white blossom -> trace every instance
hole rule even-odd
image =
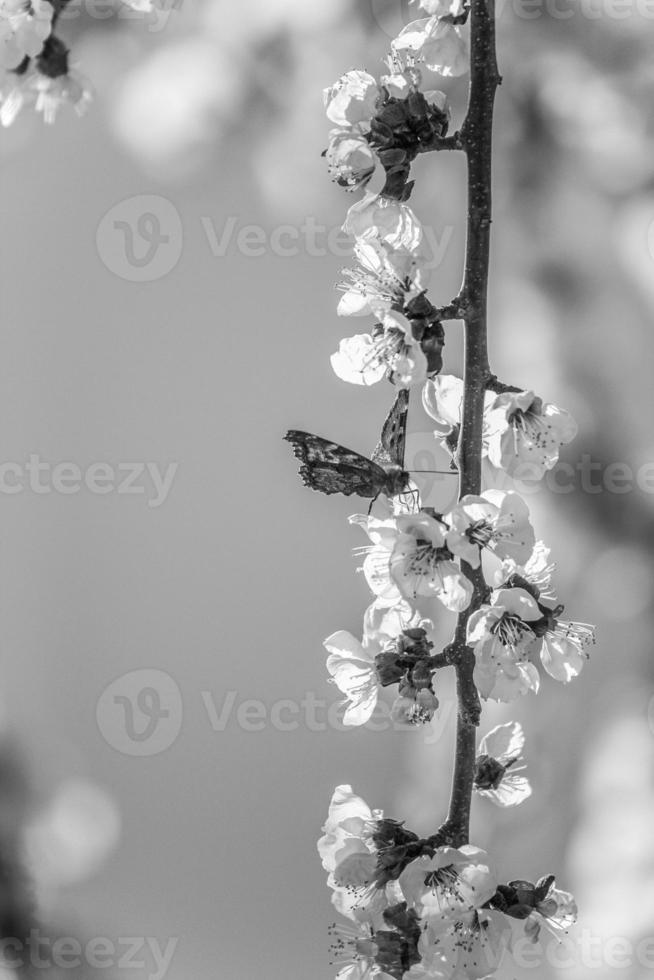
[[[411,694],[407,693],[400,694],[395,700],[391,709],[391,720],[399,727],[412,728],[422,724],[426,724],[430,722],[439,706],[439,701],[435,694],[427,688],[412,690]]]
[[[411,93],[420,92],[424,97],[427,104],[440,110],[449,122],[450,112],[447,96],[443,91],[426,87],[433,81],[436,74],[432,72],[423,65],[416,65],[414,56],[408,51],[403,52],[395,52],[390,59],[392,69],[390,74],[382,75],[380,80],[381,84],[391,98],[406,99]]]
[[[525,924],[525,931],[534,943],[538,941],[541,922],[556,936],[560,938],[560,933],[565,932],[577,921],[577,906],[574,896],[570,893],[556,888],[553,881],[547,896],[538,903],[535,911]]]
[[[572,441],[577,431],[576,423],[567,412],[551,404],[545,404],[531,391],[494,393],[486,391],[484,408],[482,458],[487,458],[494,468],[505,471],[509,476],[520,478],[540,478],[557,463],[561,446]],[[460,426],[463,400],[463,382],[454,376],[441,376],[426,382],[423,392],[423,405],[426,411],[436,422],[435,435],[447,449],[447,439]]]
[[[421,627],[427,632],[434,627],[431,621],[424,619],[406,600],[401,599],[389,605],[385,603],[383,599],[377,598],[368,606],[364,615],[363,630],[363,646],[376,644],[382,649],[401,635],[404,630]]]
[[[325,155],[330,175],[335,182],[349,190],[356,190],[366,186],[374,173],[378,163],[377,157],[365,136],[354,129],[344,129],[340,128],[331,131],[329,135],[329,142]]]
[[[432,858],[425,854],[411,862],[400,874],[399,885],[408,905],[413,908],[434,927],[450,922],[462,914],[480,907],[496,893],[497,881],[490,867],[487,853],[472,845],[466,845],[458,849],[447,847],[437,848]]]
[[[368,386],[376,383],[387,375],[399,387],[406,388],[423,382],[427,376],[427,359],[419,343],[414,339],[410,321],[401,313],[387,312],[383,316],[374,334],[356,335],[341,341],[338,351],[331,355],[332,368],[338,377],[349,383]]]
[[[531,787],[527,778],[522,774],[526,767],[521,764],[525,738],[521,725],[515,721],[494,727],[479,743],[475,780],[475,789],[478,794],[489,799],[498,806],[507,807],[518,805],[531,795]]]
[[[468,607],[472,596],[473,586],[453,560],[446,541],[446,526],[427,513],[420,512],[416,514],[406,514],[384,520],[358,515],[349,519],[363,528],[371,539],[372,547],[363,550],[365,555],[363,570],[370,587],[376,595],[385,597],[386,601],[396,601],[401,597],[409,601],[421,596],[438,598],[447,609],[459,612]]]
[[[351,336],[340,341],[338,350],[331,355],[330,360],[334,372],[340,379],[349,383],[364,386],[370,386],[382,380],[386,375],[388,368],[385,357],[386,351],[383,333],[379,342],[370,333]]]
[[[380,651],[380,647],[369,640],[367,646],[360,642],[348,631],[338,631],[324,640],[323,644],[330,654],[327,660],[327,669],[338,688],[345,695],[347,706],[342,722],[347,726],[356,726],[365,724],[371,717],[377,704],[379,687],[377,671],[375,665],[375,657]]]
[[[331,949],[333,965],[339,967],[335,980],[371,980],[375,977],[385,977],[376,963],[377,946],[374,940],[375,932],[373,927],[368,919],[355,923],[339,923],[331,928],[330,933],[332,940]]]
[[[423,62],[429,69],[446,77],[459,76],[469,71],[469,43],[466,31],[447,20],[442,20],[438,15],[413,21],[406,26],[392,43],[392,47],[395,52],[412,51],[419,62]]]
[[[324,90],[323,96],[327,115],[331,122],[340,127],[350,127],[359,124],[369,127],[370,121],[375,112],[377,100],[379,96],[379,89],[376,79],[366,71],[354,70],[346,73],[332,86]]]
[[[397,518],[397,535],[390,558],[389,567],[390,575],[406,599],[415,599],[419,596],[435,596],[451,611],[460,612],[468,607],[472,597],[472,585],[453,560],[448,548],[445,525],[428,514],[422,513],[415,515],[408,515]]]
[[[461,914],[443,929],[428,926],[419,947],[426,970],[422,975],[427,980],[434,977],[443,980],[482,980],[495,974],[510,943],[512,933],[510,922],[505,915],[495,910],[480,909]],[[416,972],[407,974],[404,980],[421,980],[417,967]]]
[[[552,610],[542,605],[525,589],[517,586],[495,590],[492,595],[490,605],[484,605],[471,615],[467,628],[468,642],[473,646],[476,659],[475,682],[483,697],[507,702],[529,690],[537,691],[540,683],[538,672],[533,662],[539,655],[546,672],[558,681],[566,683],[579,674],[588,655],[587,647],[594,642],[594,628],[587,624],[562,621],[558,618],[563,609],[562,605]]]
[[[330,803],[327,820],[323,828],[323,834],[318,842],[318,849],[324,869],[328,872],[327,884],[332,890],[332,904],[341,915],[358,922],[373,922],[391,902],[401,901],[400,889],[396,881],[389,881],[386,886],[377,887],[375,883],[378,860],[378,852],[373,838],[377,824],[383,817],[382,810],[371,810],[362,798],[356,795],[348,783],[336,786]]]
[[[409,205],[374,193],[367,193],[362,199],[349,208],[343,227],[344,232],[358,239],[369,233],[397,251],[420,256],[423,239],[423,227]]]
[[[328,872],[328,886],[335,890],[343,892],[350,912],[357,907],[365,907],[365,897],[374,878],[377,861],[377,855],[372,839],[374,821],[382,818],[382,811],[372,811],[362,798],[358,797],[347,783],[336,787],[330,803],[327,820],[323,828],[323,835],[318,842],[318,849],[324,869]]]
[[[356,240],[354,249],[358,264],[357,268],[343,270],[344,281],[339,286],[343,293],[338,308],[338,314],[342,316],[374,315],[379,318],[392,309],[402,309],[425,289],[427,276],[423,261],[410,252],[396,250],[384,244],[372,230]]]
[[[589,654],[588,649],[595,641],[595,628],[589,624],[564,621],[560,619],[563,608],[558,602],[552,583],[554,565],[550,560],[550,550],[541,542],[537,542],[529,562],[521,565],[510,559],[504,561],[500,569],[495,575],[495,585],[504,586],[521,583],[528,585],[537,596],[542,619],[528,652],[535,658],[539,655],[545,671],[555,680],[566,683],[579,675]]]
[[[540,656],[544,668],[551,677],[560,682],[567,683],[580,674],[584,664],[588,658],[588,649],[595,641],[594,627],[589,624],[561,621],[553,615],[548,616],[546,628],[540,640],[535,642],[535,647],[540,641]]]
[[[437,108],[443,113],[448,121],[450,117],[450,109],[447,96],[440,88],[442,81],[442,74],[432,70],[423,62],[418,62],[413,52],[408,48],[402,49],[392,49],[387,59],[389,73],[381,76],[380,82],[383,89],[392,97],[398,99],[406,99],[411,93],[420,92],[430,106]]]
[[[384,336],[392,338],[393,352],[389,359],[389,366],[390,378],[398,387],[407,388],[423,383],[427,379],[428,365],[427,359],[419,342],[414,339],[410,320],[402,314],[397,312],[389,312],[383,317],[382,324]],[[400,347],[396,349],[398,342]]]
[[[537,541],[529,560],[521,565],[512,559],[505,559],[500,568],[494,575],[494,583],[496,587],[502,587],[516,575],[531,585],[537,590],[539,604],[554,607],[558,604],[552,581],[555,566],[551,559],[551,549],[546,546],[543,541]]]
[[[331,904],[338,913],[351,921],[364,923],[372,921],[381,915],[391,902],[396,902],[399,889],[396,882],[391,882],[384,888],[377,888],[373,886],[339,887],[332,889]]]
[[[575,923],[577,916],[577,905],[572,894],[556,888],[554,875],[542,879],[535,885],[528,881],[511,881],[508,886],[514,890],[514,902],[523,910],[533,909],[527,916],[521,915],[516,931],[526,937],[534,944],[539,941],[543,925],[557,940]]]
[[[422,393],[423,406],[428,415],[437,423],[436,434],[443,439],[449,435],[453,429],[461,424],[463,397],[463,381],[455,376],[449,375],[440,375],[435,378],[426,382]]]
[[[557,463],[561,446],[571,442],[577,434],[577,425],[568,413],[552,404],[546,404],[531,391],[523,391],[516,393],[508,392],[497,395],[487,418],[488,444],[488,456],[493,465],[505,471],[511,476],[527,476],[540,478]]]
[[[543,615],[533,597],[521,587],[496,590],[492,596],[490,605],[484,604],[470,616],[467,626],[467,642],[473,647],[476,660],[474,675],[475,684],[483,698],[506,702],[511,701],[530,690],[537,692],[540,684],[538,671],[529,660],[530,647],[536,636],[530,625],[542,619]]]
[[[15,69],[27,58],[34,58],[40,53],[46,40],[50,34],[54,8],[48,0],[0,0],[0,68]]]
[[[517,493],[488,490],[480,496],[466,495],[443,519],[450,527],[447,536],[447,544],[451,551],[474,568],[478,568],[480,564],[480,550],[485,547],[492,551],[501,559],[511,559],[518,563],[528,562],[535,545],[535,534],[529,520],[529,511],[525,502]]]
[[[464,12],[464,5],[462,0],[410,0],[410,2],[417,2],[418,6],[424,10],[430,15],[440,17],[449,16],[454,17],[458,17]]]
[[[362,571],[370,588],[380,605],[392,606],[405,600],[397,585],[391,577],[389,568],[391,554],[398,534],[396,518],[390,511],[379,517],[372,515],[352,515],[349,519],[349,523],[359,525],[370,538],[371,545],[357,549],[355,553],[363,557]]]
[[[462,419],[463,395],[464,388],[462,379],[451,375],[440,375],[435,378],[427,380],[423,389],[422,398],[424,410],[435,421],[434,435],[443,448],[451,454],[452,449],[451,440],[456,438]],[[493,392],[486,392],[484,407],[484,426],[482,444],[482,463],[486,462],[488,453],[487,440],[487,417],[495,398]]]
[[[156,9],[163,9],[175,5],[175,0],[123,0],[124,4],[137,12],[148,13]]]

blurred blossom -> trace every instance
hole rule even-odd
[[[347,11],[351,9],[351,0],[331,0],[327,3],[308,3],[304,0],[249,0],[247,7],[232,3],[231,0],[209,0],[205,3],[203,20],[206,27],[223,37],[228,44],[250,44],[275,32],[284,30],[299,34],[305,32],[314,35],[325,28],[339,23]]]
[[[650,559],[641,549],[634,547],[615,546],[600,553],[590,567],[588,589],[604,602],[604,615],[612,620],[621,621],[628,621],[646,612],[652,600],[654,591],[654,575]],[[616,569],[620,569],[620,573],[616,576]]]
[[[72,779],[61,784],[53,798],[26,828],[26,852],[29,866],[46,903],[56,889],[76,883],[95,873],[117,844],[120,834],[120,815],[114,800],[105,790],[87,781]]]
[[[507,273],[498,285],[500,304],[497,319],[497,328],[501,333],[503,341],[500,352],[507,380],[519,387],[528,387],[537,382],[540,389],[552,391],[557,381],[558,366],[556,357],[557,337],[556,310],[543,292],[527,279]]]
[[[318,7],[323,5],[307,6],[303,17],[291,25],[286,37],[289,47],[286,60],[276,84],[265,88],[268,98],[271,91],[277,93],[275,124],[259,128],[256,133],[258,145],[251,159],[255,178],[268,206],[284,221],[296,221],[316,206],[317,188],[324,188],[326,166],[320,155],[328,142],[330,128],[323,115],[322,90],[333,83],[342,71],[343,65],[356,58],[362,66],[363,32],[354,17],[349,17],[347,37],[343,33],[342,14],[352,5],[340,1],[331,6],[330,21],[321,25]],[[380,47],[370,68],[373,73],[385,49]],[[316,18],[314,30],[308,30],[308,16]]]
[[[615,228],[616,247],[617,257],[625,274],[636,287],[639,294],[648,305],[650,310],[654,310],[654,195],[647,193],[624,203],[616,215]]]
[[[141,159],[148,169],[177,174],[196,167],[198,154],[202,156],[208,153],[227,125],[242,107],[242,92],[240,88],[240,71],[224,51],[219,53],[212,42],[198,37],[176,42],[157,50],[146,60],[127,74],[120,88],[112,110],[113,124],[118,135]]]
[[[651,935],[654,900],[654,846],[651,829],[654,824],[654,802],[651,789],[651,775],[654,765],[654,743],[644,712],[635,713],[636,704],[627,702],[622,710],[592,742],[587,757],[581,792],[581,824],[579,832],[574,835],[571,850],[571,862],[577,875],[576,890],[584,922],[605,939],[621,936],[637,941],[643,935]]]
[[[296,220],[316,206],[316,187],[322,186],[326,176],[326,166],[320,155],[327,144],[328,130],[323,113],[321,90],[325,82],[332,81],[334,58],[315,35],[297,48],[293,55],[292,80],[288,78],[293,94],[292,100],[284,97],[283,110],[276,118],[274,126],[265,127],[258,135],[258,145],[251,161],[256,181],[269,206],[273,207],[277,215],[287,221]],[[286,92],[285,88],[278,87],[279,91]]]
[[[647,135],[645,118],[628,91],[622,91],[619,77],[607,72],[605,65],[596,70],[590,62],[570,52],[550,52],[540,60],[537,69],[541,85],[541,96],[544,109],[552,117],[551,122],[558,139],[581,152],[585,171],[610,192],[620,192],[639,185],[651,172],[652,137]],[[569,97],[570,91],[575,93],[574,99]]]
[[[125,72],[111,111],[115,133],[149,171],[164,179],[176,179],[205,167],[231,131],[254,137],[257,145],[248,158],[264,196],[289,220],[310,203],[302,200],[303,178],[315,168],[316,178],[321,171],[320,155],[326,136],[320,110],[320,91],[333,76],[338,52],[343,56],[342,23],[345,13],[351,10],[351,0],[333,0],[328,4],[308,4],[303,0],[257,0],[246,8],[220,0],[207,0],[191,19],[186,8],[183,19],[175,10],[155,42],[153,53],[143,53],[134,66]],[[352,45],[360,29],[353,17]]]

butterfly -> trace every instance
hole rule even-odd
[[[348,496],[352,494],[367,498],[375,498],[381,493],[393,496],[408,490],[409,475],[404,468],[404,461],[409,394],[404,388],[399,392],[384,424],[379,442],[370,459],[340,445],[313,434],[295,430],[288,431],[284,438],[291,443],[295,455],[301,462],[299,473],[305,485],[310,488],[328,494],[341,493]]]

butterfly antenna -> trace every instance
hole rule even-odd
[[[408,471],[409,473],[416,474],[433,474],[453,476],[458,476],[458,470],[439,471],[435,470],[415,470],[413,469]]]

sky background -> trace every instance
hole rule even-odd
[[[29,788],[6,796],[19,812],[46,917],[62,935],[178,941],[167,975],[170,980],[330,978],[327,928],[333,917],[315,845],[334,785],[349,781],[370,803],[421,831],[433,832],[446,809],[451,752],[451,691],[445,688],[436,732],[345,731],[325,714],[337,697],[325,678],[323,638],[340,628],[357,632],[369,595],[350,552],[363,541],[346,522],[357,503],[314,495],[302,487],[283,434],[290,426],[315,431],[364,452],[373,448],[391,397],[382,385],[369,392],[342,384],[331,372],[329,357],[351,325],[336,318],[334,283],[347,260],[340,224],[351,199],[329,183],[320,154],[327,138],[320,91],[351,66],[375,69],[410,9],[397,3],[254,3],[245,8],[209,0],[172,11],[165,24],[76,8],[62,31],[97,95],[83,121],[65,111],[52,129],[26,116],[2,137],[2,453],[24,488],[1,496],[3,671],[0,699],[5,758],[19,760]],[[474,842],[491,848],[505,880],[557,872],[561,886],[578,892],[583,927],[607,941],[618,935],[633,943],[653,933],[654,688],[651,651],[653,479],[636,476],[652,459],[653,216],[651,23],[640,9],[615,18],[609,5],[560,5],[569,18],[545,5],[530,19],[515,0],[500,12],[500,61],[505,80],[498,97],[493,268],[490,304],[492,365],[497,374],[571,410],[582,430],[565,457],[575,473],[576,492],[541,491],[529,497],[535,523],[555,552],[569,618],[599,623],[599,641],[587,669],[569,689],[545,682],[538,699],[487,711],[483,731],[513,716],[523,721],[535,796],[514,814],[475,804]],[[462,161],[445,154],[418,161],[414,206],[434,242],[433,301],[445,304],[457,293],[462,265],[465,178]],[[25,467],[31,456],[48,465],[100,466],[77,493],[34,490]],[[647,966],[614,967],[604,959],[597,968],[581,960],[561,972],[570,977],[652,975]],[[428,418],[413,406],[409,457],[432,447]],[[632,468],[631,489],[610,493],[605,468],[616,461]],[[146,950],[143,967],[115,966],[110,975],[148,980],[156,970]],[[458,371],[459,327],[447,326],[446,371]],[[465,106],[465,79],[446,84],[457,119]],[[152,742],[125,735],[130,698],[137,734],[160,722]],[[547,964],[500,976],[550,978],[559,973]],[[173,482],[161,499],[151,475],[169,472]],[[582,486],[583,454],[596,466]]]

